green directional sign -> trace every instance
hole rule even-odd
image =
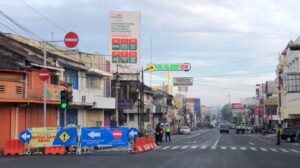
[[[149,64],[147,69],[150,71],[189,71],[191,68],[191,64],[189,63],[179,63],[175,64]]]

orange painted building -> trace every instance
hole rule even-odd
[[[12,139],[18,139],[19,133],[27,128],[36,127],[43,127],[43,82],[39,79],[38,74],[40,67],[34,66],[30,63],[42,62],[40,57],[36,57],[29,55],[27,51],[18,46],[14,46],[12,43],[8,43],[4,39],[0,38],[0,148],[4,147],[5,140]],[[47,83],[47,127],[57,127],[58,113],[60,101],[60,91],[65,88],[50,80],[58,79],[50,77]],[[58,70],[52,67],[52,71],[49,65],[50,72],[55,75]]]

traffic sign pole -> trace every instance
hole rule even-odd
[[[46,80],[43,82],[44,86],[44,93],[43,100],[44,98],[43,102],[44,100],[43,104],[44,102],[43,107],[43,126],[45,127],[47,126],[46,122],[47,118],[46,114],[47,116],[47,110],[46,112],[47,108],[46,95],[47,92],[46,87]],[[44,68],[48,67],[46,65],[47,49],[47,43],[48,42],[44,41],[44,49],[43,53],[44,57]]]

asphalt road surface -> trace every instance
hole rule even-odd
[[[172,136],[172,142],[164,142],[155,150],[138,154],[129,154],[124,151],[116,149],[113,152],[112,149],[104,150],[81,155],[45,156],[36,156],[0,157],[0,168],[50,168],[98,168],[102,167],[113,168],[196,168],[258,168],[278,168],[276,167],[296,168],[300,168],[300,146],[297,144],[283,143],[279,146],[275,144],[275,139],[258,135],[237,135],[232,131],[228,134],[220,134],[218,129],[204,129],[193,132],[191,135],[176,135]]]

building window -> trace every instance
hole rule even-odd
[[[101,127],[102,125],[102,121],[96,121],[96,125],[97,127]]]
[[[286,79],[285,77],[286,83],[286,87],[287,91],[291,93],[300,92],[300,74],[287,74]]]
[[[145,122],[150,122],[150,109],[146,109],[145,120]]]
[[[51,77],[50,81],[52,85],[58,85],[59,83],[59,77],[56,75],[51,75]]]
[[[134,121],[134,114],[129,114],[129,119],[130,121]]]
[[[101,78],[100,78],[96,76],[86,76],[86,87],[89,89],[101,89]]]

